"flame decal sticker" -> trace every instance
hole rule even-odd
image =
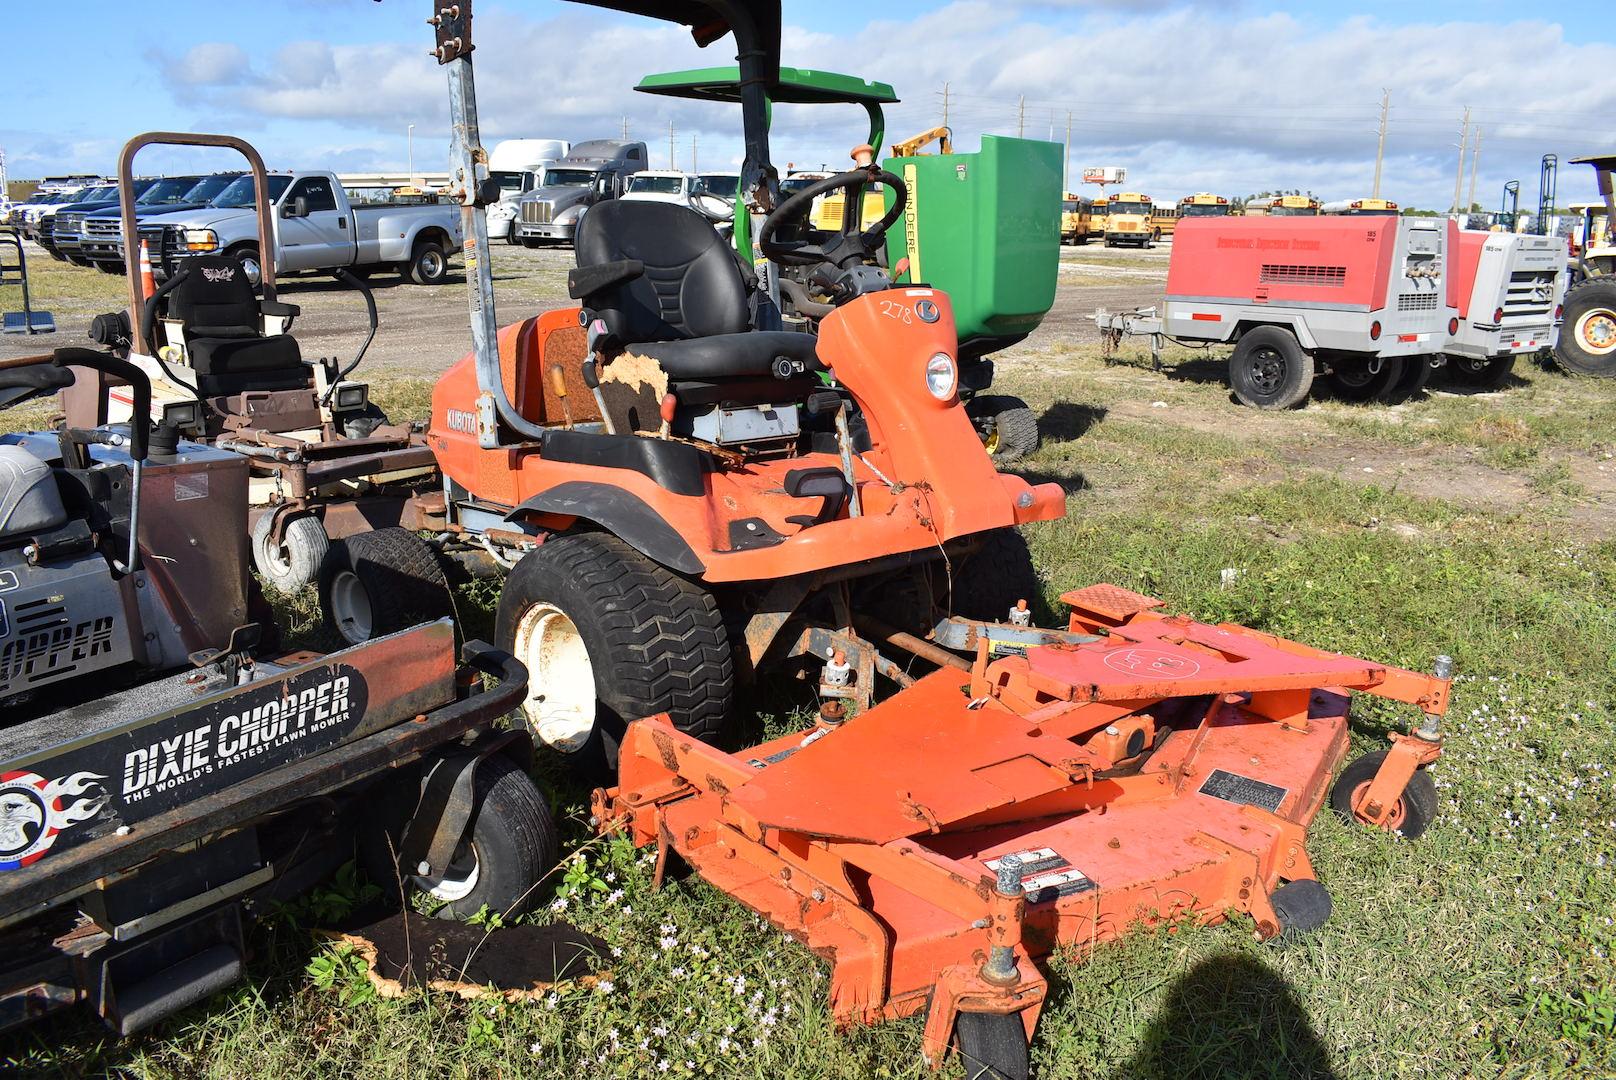
[[[62,831],[96,816],[106,803],[109,796],[100,783],[107,778],[91,772],[79,772],[49,781],[37,774],[29,772],[12,772],[0,776],[0,871],[17,869],[31,864],[47,854]]]

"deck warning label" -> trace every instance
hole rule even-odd
[[[1007,853],[1021,858],[1021,880],[1027,903],[1033,905],[1053,902],[1061,897],[1099,888],[1097,884],[1051,848],[1047,847]],[[997,874],[1001,857],[984,861],[984,867]]]

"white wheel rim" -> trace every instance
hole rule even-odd
[[[475,844],[467,846],[445,870],[443,874],[430,876],[412,875],[411,880],[418,889],[434,899],[446,903],[451,903],[464,899],[474,891],[480,879],[480,863]]]
[[[594,729],[597,704],[592,663],[575,623],[564,611],[546,601],[529,606],[518,622],[514,644],[517,658],[523,662],[529,673],[528,696],[522,706],[532,732],[543,743],[563,753],[579,751]]]
[[[285,578],[290,575],[291,570],[289,550],[285,544],[276,545],[267,534],[260,547],[260,559],[264,572],[277,580]]]
[[[351,643],[359,644],[370,640],[374,623],[372,606],[366,589],[356,574],[349,570],[337,572],[332,582],[330,600],[332,618],[342,636]]]
[[[1588,352],[1595,355],[1608,355],[1616,351],[1616,312],[1608,309],[1596,308],[1585,313],[1578,319],[1575,329],[1576,340]]]

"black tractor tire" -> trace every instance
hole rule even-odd
[[[960,1012],[956,1021],[958,1052],[967,1080],[1026,1080],[1030,1072],[1029,1046],[1023,1021],[1016,1013],[996,1014],[973,1012]]]
[[[1037,451],[1040,441],[1036,415],[1021,398],[1007,395],[977,395],[965,403],[966,412],[994,460],[1005,462],[1016,461]]]
[[[357,644],[426,622],[455,615],[453,596],[434,547],[407,529],[391,527],[353,535],[332,545],[320,572],[320,598],[327,627],[348,643]]]
[[[469,842],[462,841],[448,867],[425,877],[397,865],[398,851],[405,828],[419,801],[422,771],[418,768],[402,769],[365,795],[356,840],[356,862],[393,902],[409,902],[422,893],[430,901],[442,901],[432,912],[436,917],[465,919],[485,908],[507,919],[529,912],[537,905],[539,883],[555,864],[559,854],[559,834],[549,804],[526,773],[508,757],[496,753],[478,765],[474,788],[475,808],[469,831]]]
[[[1563,320],[1554,352],[1555,359],[1564,370],[1575,375],[1599,378],[1616,378],[1616,275],[1606,274],[1586,279],[1572,287],[1564,297]]]
[[[942,595],[939,602],[952,605],[950,613],[970,619],[998,622],[1008,621],[1010,610],[1021,600],[1026,600],[1038,619],[1043,615],[1043,584],[1036,571],[1025,537],[1012,526],[987,533],[980,547],[966,558],[955,563],[948,581],[952,589],[952,596]],[[940,573],[937,578],[941,586],[943,577]]]
[[[340,414],[339,419],[341,432],[344,438],[353,439],[368,438],[376,429],[389,423],[386,413],[373,402],[367,402],[362,409]]]
[[[1281,938],[1311,933],[1321,928],[1332,914],[1333,903],[1326,888],[1315,879],[1297,879],[1281,886],[1270,895],[1270,901],[1279,919]]]
[[[1483,360],[1469,357],[1449,356],[1444,367],[1447,380],[1451,385],[1478,390],[1496,390],[1503,386],[1512,373],[1516,360],[1514,354]]]
[[[552,538],[522,558],[506,579],[498,606],[495,642],[529,665],[529,696],[520,714],[537,741],[564,754],[567,763],[589,776],[614,771],[625,727],[635,720],[665,712],[678,730],[708,742],[716,738],[728,716],[734,692],[734,662],[726,626],[715,597],[700,584],[659,565],[616,536],[603,533],[578,533]],[[567,671],[581,671],[579,646],[587,662],[589,678],[567,679]]]
[[[254,565],[265,584],[275,591],[284,594],[294,593],[317,580],[328,553],[330,542],[322,522],[312,514],[303,514],[286,521],[282,530],[282,543],[272,546],[270,538],[274,515],[266,512],[259,517],[251,533],[251,548]]]
[[[1352,354],[1331,358],[1330,365],[1332,369],[1326,380],[1331,393],[1340,400],[1356,403],[1391,403],[1391,392],[1403,374],[1405,361],[1398,357],[1384,358],[1378,371],[1371,372],[1369,358],[1360,355]]]
[[[1290,331],[1281,327],[1261,326],[1246,332],[1235,347],[1229,361],[1229,377],[1232,390],[1237,399],[1248,406],[1268,410],[1288,409],[1303,404],[1310,392],[1315,372],[1314,360]]]
[[[1434,370],[1431,364],[1431,357],[1427,355],[1417,355],[1404,358],[1399,376],[1388,391],[1389,399],[1387,404],[1399,404],[1413,399],[1423,394]]]
[[[448,259],[441,244],[430,241],[417,242],[408,265],[407,275],[411,281],[418,285],[440,285],[446,280],[448,273]]]
[[[1408,839],[1415,839],[1424,833],[1435,819],[1438,801],[1434,782],[1426,771],[1418,770],[1411,778],[1385,826],[1389,831],[1395,831]],[[1356,811],[1357,800],[1373,779],[1388,751],[1376,751],[1360,757],[1347,766],[1331,789],[1330,804],[1335,814],[1348,824],[1363,824]]]

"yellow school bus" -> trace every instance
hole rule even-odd
[[[1061,240],[1063,244],[1084,245],[1089,241],[1092,224],[1092,201],[1086,197],[1067,192],[1063,200],[1061,232]]]
[[[1158,235],[1152,220],[1155,208],[1151,196],[1134,192],[1124,192],[1107,198],[1104,242],[1107,247],[1130,245],[1141,247],[1151,246]]]
[[[1369,199],[1339,200],[1324,204],[1321,210],[1322,214],[1332,216],[1397,216],[1399,212],[1398,204],[1392,201],[1378,198]]]
[[[1245,212],[1247,216],[1319,216],[1321,209],[1320,201],[1309,196],[1285,195],[1256,199],[1247,202]]]
[[[1178,204],[1177,210],[1179,218],[1229,216],[1233,210],[1227,198],[1204,192],[1182,198]]]
[[[1093,200],[1090,207],[1089,234],[1090,239],[1103,239],[1105,234],[1105,227],[1107,218],[1109,198],[1104,195]]]
[[[1153,208],[1151,218],[1154,240],[1159,241],[1165,238],[1170,238],[1174,233],[1179,215],[1177,207],[1173,204],[1156,203]]]

